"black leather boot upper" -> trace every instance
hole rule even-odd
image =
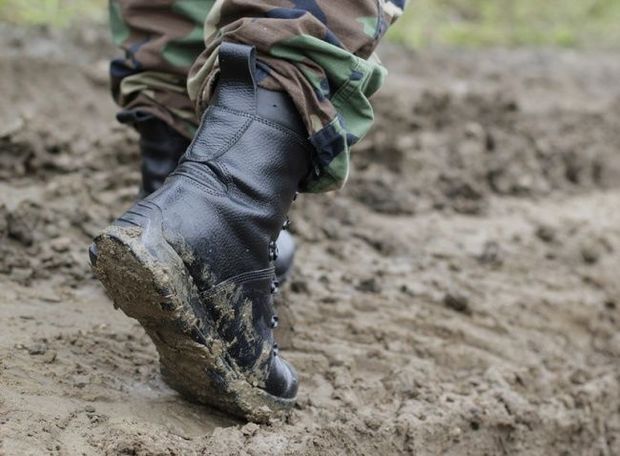
[[[286,398],[294,397],[297,390],[297,379],[293,369],[278,356],[272,333],[277,321],[273,312],[275,242],[300,184],[311,172],[311,145],[307,139],[307,131],[287,94],[257,88],[254,76],[255,72],[254,49],[248,46],[225,43],[220,48],[220,76],[214,98],[205,113],[195,138],[176,169],[161,188],[137,204],[115,223],[121,226],[156,226],[159,233],[181,258],[202,295],[197,317],[204,317],[211,326],[205,329],[225,340],[230,360],[245,374],[249,381],[275,396]]]
[[[139,144],[141,156],[141,181],[138,199],[142,199],[160,188],[166,179],[176,168],[181,157],[186,151],[191,143],[191,140],[182,135],[156,116],[138,109],[130,111],[122,111],[116,116],[120,123],[131,125],[140,135]],[[285,282],[289,277],[293,267],[295,252],[295,241],[288,231],[282,231],[276,240],[278,255],[275,262],[276,274],[279,283]]]

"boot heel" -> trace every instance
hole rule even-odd
[[[149,254],[135,239],[141,235],[141,228],[115,228],[96,238],[92,251],[96,251],[96,259],[92,266],[97,278],[101,281],[114,302],[116,307],[121,309],[125,314],[140,321],[143,326],[164,321],[175,321],[180,316],[175,316],[181,305],[177,297],[178,293],[175,284],[181,281],[178,277],[173,277],[169,272],[158,266],[156,261]]]

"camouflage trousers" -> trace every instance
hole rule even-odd
[[[374,54],[374,50],[390,25],[401,15],[407,0],[109,0],[111,27],[115,43],[125,51],[124,58],[114,60],[110,66],[114,98],[124,109],[150,112],[190,138],[196,129],[198,117],[208,104],[218,70],[217,50],[224,40],[256,46],[258,62],[258,83],[262,88],[287,91],[301,114],[316,152],[313,157],[314,178],[303,191],[320,192],[340,188],[346,181],[349,170],[350,148],[364,136],[372,124],[374,115],[368,98],[381,87],[387,72]]]

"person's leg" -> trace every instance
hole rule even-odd
[[[192,68],[189,79],[189,92],[199,111],[206,107],[212,94],[218,71],[217,48],[224,41],[246,44],[256,46],[259,65],[259,83],[262,88],[288,91],[302,117],[316,151],[313,161],[316,175],[303,190],[318,193],[343,186],[348,176],[350,147],[365,135],[373,122],[373,111],[368,99],[382,85],[386,72],[373,52],[390,25],[402,14],[406,0],[217,0],[207,19],[207,31],[206,48]]]
[[[204,49],[204,22],[214,0],[193,0],[189,2],[181,0],[109,0],[110,27],[114,42],[124,51],[124,57],[112,60],[110,67],[111,85],[114,98],[121,109],[116,118],[122,123],[134,127],[140,135],[141,167],[142,175],[139,197],[143,198],[161,187],[165,179],[175,168],[181,156],[189,145],[197,126],[196,116],[186,89],[187,76],[191,65]]]
[[[158,347],[164,378],[175,388],[195,399],[247,418],[266,421],[274,412],[292,407],[297,391],[297,377],[293,368],[280,357],[272,333],[277,321],[272,308],[274,260],[278,257],[274,243],[297,191],[322,191],[342,184],[347,174],[349,146],[365,133],[373,117],[367,97],[378,88],[385,72],[380,65],[367,60],[390,19],[393,3],[372,0],[344,1],[335,10],[328,1],[299,0],[263,2],[237,0],[217,2],[210,19],[222,27],[208,42],[212,53],[197,65],[192,88],[199,108],[207,107],[192,143],[178,167],[160,189],[134,206],[96,238],[94,270],[116,303],[127,314],[138,319]],[[251,31],[247,42],[232,32]]]
[[[114,42],[125,52],[124,57],[112,61],[110,68],[112,90],[115,100],[123,110],[120,115],[121,121],[132,123],[132,114],[138,111],[151,114],[163,121],[187,138],[192,138],[198,123],[194,109],[188,97],[186,85],[188,73],[192,64],[204,49],[204,22],[213,4],[213,0],[109,0],[110,25]]]
[[[176,168],[160,189],[137,203],[95,239],[92,258],[93,269],[118,307],[142,324],[158,349],[162,375],[169,385],[191,398],[243,417],[266,422],[275,412],[292,408],[297,391],[297,377],[291,366],[279,356],[273,333],[277,320],[271,304],[278,287],[274,280],[275,242],[300,184],[309,175],[312,146],[307,140],[307,132],[294,106],[286,94],[257,88],[255,83],[256,69],[252,47],[226,43],[220,50],[221,72],[216,93],[204,115],[194,140]]]
[[[160,188],[167,177],[175,169],[180,158],[186,150],[197,127],[194,109],[186,89],[187,77],[191,66],[204,49],[204,22],[215,0],[110,0],[109,5],[111,33],[114,41],[124,52],[124,57],[113,60],[110,67],[113,97],[122,109],[117,116],[120,122],[134,127],[140,135],[141,167],[142,176],[139,198],[143,198]],[[277,241],[280,254],[276,262],[276,272],[279,282],[284,282],[290,275],[294,264],[295,243],[289,232],[283,230]]]

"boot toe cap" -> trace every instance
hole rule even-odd
[[[290,363],[278,356],[274,356],[272,359],[269,375],[266,384],[266,391],[274,396],[285,399],[292,399],[296,397],[299,385],[297,372]]]

